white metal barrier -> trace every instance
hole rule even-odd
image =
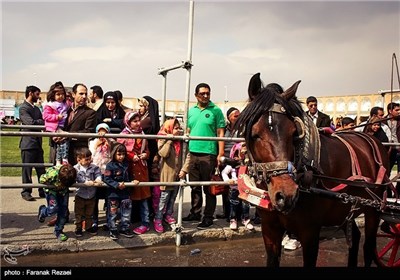
[[[173,229],[176,234],[176,246],[180,246],[182,237],[182,218],[184,187],[191,186],[207,186],[219,184],[220,185],[230,185],[230,182],[218,181],[203,181],[189,182],[188,175],[186,180],[182,180],[175,182],[139,182],[139,184],[129,183],[124,184],[128,187],[157,186],[175,186],[179,187],[178,197],[178,209],[177,224]],[[227,141],[233,141],[237,142],[244,141],[244,138],[216,137],[198,137],[185,135],[181,136],[148,135],[119,134],[106,134],[101,137],[110,138],[131,138],[154,139],[167,139],[180,140],[186,143],[190,140],[204,140]],[[0,130],[0,136],[11,136],[25,136],[48,137],[59,136],[57,137],[78,138],[96,138],[100,136],[96,133],[72,133],[66,132],[62,133],[48,132],[18,131],[4,131]],[[0,189],[8,189],[24,187],[27,188],[38,188],[43,187],[50,188],[55,187],[42,184],[24,184],[1,184]],[[33,167],[38,166],[49,167],[54,165],[51,163],[0,163],[0,167],[21,167],[26,166]],[[97,184],[91,187],[107,187],[107,185],[103,183],[104,184]],[[77,183],[72,186],[73,187],[88,186],[81,183]],[[25,126],[13,127],[16,128],[26,128]],[[0,129],[4,127],[5,126],[0,126]]]

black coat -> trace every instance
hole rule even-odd
[[[20,105],[19,111],[20,119],[23,125],[44,125],[44,121],[40,110],[37,106],[33,106],[25,100],[21,106]],[[20,150],[27,150],[38,149],[42,150],[42,137],[22,136],[19,145]],[[38,130],[24,129],[20,131],[31,131],[38,132]]]
[[[96,119],[96,111],[90,108],[86,104],[77,109],[74,117],[70,123],[68,120],[70,115],[72,111],[72,107],[68,111],[68,116],[65,125],[64,130],[68,132],[75,133],[95,133],[95,128],[97,124]],[[70,141],[69,162],[75,164],[76,160],[74,157],[74,152],[76,148],[83,147],[88,147],[88,138],[80,138],[75,137],[71,138],[70,137]]]
[[[325,114],[320,111],[318,111],[318,116],[317,120],[316,125],[318,128],[321,127],[330,127],[331,123],[330,117],[326,114]],[[309,115],[310,115],[308,110],[306,113]]]

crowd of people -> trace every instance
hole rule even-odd
[[[71,92],[67,92],[61,81],[50,86],[42,112],[35,104],[42,90],[35,86],[27,86],[25,93],[25,100],[20,109],[20,118],[23,125],[45,125],[46,132],[97,133],[98,137],[90,139],[78,136],[49,138],[50,162],[55,165],[46,171],[44,167],[36,167],[38,181],[56,188],[39,188],[39,197],[46,198],[47,204],[39,207],[38,220],[43,223],[46,217],[54,217],[48,223],[55,226],[54,233],[61,242],[69,238],[63,231],[64,225],[68,222],[70,213],[68,208],[69,188],[73,183],[84,183],[85,187],[78,187],[75,194],[75,236],[80,237],[86,232],[95,236],[99,227],[99,203],[103,200],[106,219],[103,229],[108,230],[111,239],[116,240],[121,235],[127,237],[144,234],[150,230],[152,224],[155,231],[161,233],[165,231],[165,226],[175,224],[174,207],[179,187],[162,186],[144,186],[126,187],[125,183],[156,182],[176,182],[185,178],[189,181],[210,181],[215,168],[219,168],[224,180],[231,182],[228,193],[223,195],[222,213],[215,217],[229,221],[230,229],[237,230],[240,222],[246,230],[254,230],[252,223],[260,223],[259,216],[250,217],[250,204],[238,198],[237,177],[238,164],[232,164],[226,158],[241,162],[244,157],[241,144],[231,141],[189,140],[187,155],[183,155],[183,142],[172,137],[182,135],[212,137],[237,137],[234,131],[235,122],[241,111],[233,107],[228,109],[225,116],[220,108],[211,101],[211,87],[205,83],[197,84],[194,93],[197,103],[188,110],[187,129],[184,133],[178,119],[172,118],[160,125],[158,102],[148,95],[138,99],[138,108],[128,108],[122,104],[123,96],[120,90],[104,92],[100,85],[91,86],[89,93],[86,84],[78,83],[73,86]],[[341,118],[339,127],[333,126],[329,116],[318,110],[317,98],[310,96],[306,101],[308,109],[306,113],[324,133],[336,130],[360,129],[384,142],[397,142],[400,138],[400,124],[396,118],[400,112],[400,104],[390,103],[387,108],[389,118],[383,122],[383,108],[377,107],[372,108],[370,117],[363,126],[355,127],[355,121],[349,117]],[[183,218],[184,222],[200,222],[197,226],[199,230],[211,227],[216,213],[217,197],[211,194],[208,186],[191,186],[191,211]],[[22,136],[20,142],[22,163],[44,163],[42,143],[42,137]],[[282,243],[285,249],[294,250],[301,246],[294,234],[288,232]],[[22,183],[32,183],[32,167],[22,167]],[[392,168],[399,159],[397,148],[388,148]],[[122,135],[163,135],[171,138],[151,139],[119,136]],[[27,201],[33,201],[32,188],[23,188],[20,196]],[[133,222],[141,222],[137,228],[131,228]],[[106,187],[92,187],[104,183]],[[112,138],[103,135],[113,134]]]
[[[64,226],[69,220],[70,213],[67,202],[71,192],[68,188],[74,183],[82,183],[86,186],[76,188],[74,205],[75,236],[80,237],[86,232],[93,235],[97,233],[99,226],[99,205],[103,199],[106,218],[103,228],[109,231],[110,238],[115,240],[121,235],[129,238],[135,235],[144,234],[150,230],[152,224],[156,232],[164,232],[164,226],[176,223],[174,215],[174,207],[179,187],[156,186],[150,187],[143,186],[128,188],[124,185],[128,182],[174,182],[187,178],[191,181],[209,181],[213,169],[218,166],[222,169],[221,157],[229,154],[230,145],[225,148],[224,141],[205,141],[195,140],[189,141],[188,154],[183,156],[183,141],[168,139],[152,139],[119,137],[126,134],[179,136],[184,134],[179,120],[175,118],[168,119],[160,126],[158,102],[148,95],[138,99],[138,109],[128,108],[122,104],[122,93],[117,90],[103,93],[102,87],[97,85],[90,87],[89,93],[87,86],[81,83],[75,84],[68,93],[61,81],[50,86],[43,112],[35,105],[42,91],[36,86],[27,86],[25,93],[25,100],[20,109],[21,122],[25,125],[44,125],[47,132],[76,133],[97,133],[98,137],[90,139],[75,135],[71,137],[55,136],[49,138],[51,168],[35,167],[39,183],[55,186],[39,189],[39,196],[46,199],[47,204],[39,207],[38,220],[43,223],[47,217],[53,217],[47,224],[54,227],[54,234],[62,242],[69,238],[63,231]],[[210,85],[201,82],[196,88],[194,94],[198,102],[189,110],[187,132],[189,136],[224,136],[228,127],[221,109],[210,100]],[[193,186],[191,197],[192,208],[184,221],[199,221],[198,228],[204,229],[212,226],[216,207],[216,196],[210,195],[208,187]],[[22,163],[44,163],[44,154],[42,146],[42,137],[22,136],[20,144]],[[23,183],[32,183],[32,167],[23,167]],[[32,188],[24,188],[21,193],[22,198],[27,201],[37,200],[32,196]],[[248,213],[243,222],[247,229],[252,229]],[[232,119],[231,114],[233,110],[237,119],[239,111],[231,109],[226,119]],[[139,221],[140,225],[132,230],[131,223]],[[232,211],[231,220],[237,219],[235,211]],[[92,186],[105,183],[106,188]],[[104,137],[104,134],[115,134],[115,137]],[[229,205],[236,200],[230,195]],[[203,191],[205,195],[205,204],[203,213]]]

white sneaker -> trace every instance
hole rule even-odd
[[[290,239],[288,235],[285,235],[283,239],[282,240],[281,245],[284,246],[288,243]]]
[[[296,250],[296,249],[301,247],[301,243],[295,239],[289,239],[289,241],[284,245],[284,249],[289,250]]]
[[[254,228],[254,226],[250,223],[250,219],[246,219],[248,220],[242,220],[242,224],[244,225],[247,230],[253,230]]]
[[[237,230],[238,226],[237,225],[237,221],[235,219],[231,219],[230,222],[230,229],[233,230]]]

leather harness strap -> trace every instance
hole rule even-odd
[[[346,180],[353,181],[358,180],[362,180],[369,183],[373,183],[374,181],[370,178],[363,176],[361,170],[359,163],[358,158],[353,148],[350,143],[338,134],[334,133],[331,137],[335,137],[338,139],[348,148],[350,154],[352,165],[352,175]],[[367,137],[361,133],[357,134],[362,137],[371,147],[373,152],[374,161],[379,165],[379,168],[376,180],[375,180],[375,184],[381,184],[386,174],[386,170],[382,163],[382,159],[380,154],[378,151],[378,147],[375,142],[371,140]],[[336,192],[342,190],[349,185],[345,183],[342,183],[329,190]]]
[[[361,133],[359,133],[359,136],[363,137],[371,146],[373,151],[373,154],[375,162],[379,165],[379,168],[377,176],[375,183],[377,184],[381,184],[384,178],[388,179],[387,176],[386,172],[386,168],[383,165],[383,163],[381,153],[377,152],[379,151],[379,149],[375,141],[372,140],[372,139]]]
[[[340,140],[347,148],[349,150],[352,166],[352,175],[354,176],[360,174],[361,174],[361,169],[359,163],[358,158],[355,152],[350,143],[338,135],[336,134],[332,134],[331,136],[336,138]]]

